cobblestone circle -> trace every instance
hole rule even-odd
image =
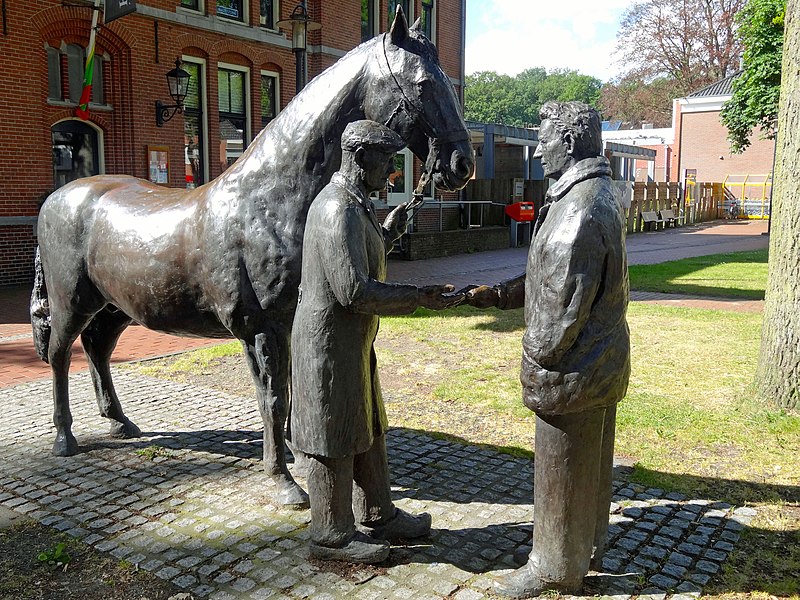
[[[431,512],[434,528],[430,537],[411,545],[396,546],[385,565],[344,570],[308,561],[308,511],[282,511],[271,501],[272,483],[260,470],[261,420],[255,401],[185,384],[167,382],[117,369],[114,381],[127,414],[146,434],[138,440],[114,440],[106,435],[107,423],[98,416],[90,379],[85,373],[70,378],[75,433],[83,453],[63,459],[49,455],[54,437],[50,381],[36,382],[4,389],[0,473],[0,504],[170,581],[196,598],[229,599],[295,598],[440,599],[472,600],[488,596],[494,577],[513,568],[514,550],[530,543],[533,475],[531,461],[427,436],[413,430],[393,429],[387,438],[394,499],[404,510]],[[585,593],[623,599],[634,595],[681,600],[700,595],[705,584],[718,572],[754,514],[754,510],[689,498],[629,483],[618,473],[603,573],[592,573],[586,580]]]

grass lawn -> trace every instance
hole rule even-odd
[[[749,299],[763,299],[767,278],[767,249],[715,255],[666,262],[654,265],[633,265],[629,266],[631,289],[656,292],[690,294]]]

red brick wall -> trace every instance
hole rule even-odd
[[[281,108],[295,95],[295,57],[289,49],[158,19],[157,48],[155,19],[138,12],[99,28],[96,55],[111,58],[104,65],[105,102],[111,108],[91,110],[90,122],[101,131],[104,172],[148,177],[147,145],[169,146],[170,165],[169,184],[178,188],[186,185],[182,120],[180,114],[160,128],[155,124],[154,101],[170,102],[165,76],[176,58],[184,54],[206,59],[206,114],[208,125],[208,179],[221,173],[217,97],[217,66],[220,61],[247,66],[250,71],[251,139],[261,128],[259,89],[261,69],[280,72]],[[36,216],[41,201],[54,187],[50,128],[56,123],[74,116],[74,106],[56,105],[47,102],[47,59],[44,44],[76,43],[84,47],[88,44],[91,9],[61,6],[61,0],[28,0],[10,3],[7,9],[8,35],[0,35],[0,106],[3,112],[4,145],[0,146],[0,286],[30,281],[35,240],[32,225],[23,225],[8,217]],[[312,19],[323,24],[323,30],[309,34],[309,43],[347,51],[360,42],[360,4],[351,0],[309,0],[308,5]],[[449,77],[460,79],[461,0],[438,0],[437,27],[442,63]],[[335,62],[336,56],[309,54],[309,78]],[[177,0],[139,0],[138,4],[176,13]],[[249,0],[249,23],[258,24],[259,0]],[[281,18],[287,18],[297,2],[281,1]],[[216,13],[216,0],[206,0],[205,13],[212,15]],[[381,0],[381,29],[386,27],[386,0]]]
[[[719,111],[712,112],[680,113],[680,138],[676,137],[680,145],[679,171],[673,179],[682,180],[686,169],[697,169],[697,182],[724,182],[726,175],[766,174],[772,171],[774,141],[759,139],[759,134],[755,133],[751,139],[751,146],[740,155],[732,155],[729,148],[726,129],[719,120]]]

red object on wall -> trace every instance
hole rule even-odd
[[[505,213],[512,219],[519,222],[530,221],[534,220],[535,216],[534,204],[526,202],[519,202],[517,203],[512,203],[505,207]]]

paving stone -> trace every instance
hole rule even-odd
[[[389,430],[387,444],[395,498],[405,510],[433,513],[437,529],[424,544],[392,549],[399,563],[379,573],[367,567],[353,576],[359,583],[308,563],[309,513],[279,510],[270,495],[275,487],[259,468],[261,418],[251,398],[238,398],[199,388],[114,370],[119,395],[141,400],[130,404],[130,417],[145,430],[161,431],[186,409],[183,401],[188,394],[195,398],[191,413],[182,423],[184,438],[160,442],[174,455],[150,462],[132,454],[133,444],[57,460],[49,455],[49,415],[49,381],[2,391],[19,394],[12,417],[0,423],[0,433],[14,434],[15,429],[35,432],[25,452],[12,448],[9,457],[0,464],[0,504],[9,501],[43,524],[62,528],[101,551],[138,564],[197,598],[356,598],[417,599],[453,597],[465,600],[490,595],[495,572],[513,568],[512,551],[530,541],[532,506],[532,461],[518,459],[404,430]],[[614,576],[595,580],[599,597],[623,600],[640,591],[637,577],[621,573],[641,573],[648,583],[641,597],[662,598],[668,589],[693,600],[738,541],[743,526],[755,513],[720,503],[705,502],[626,482],[624,471],[617,471],[614,484],[615,506],[611,507],[608,551],[603,559],[603,570]],[[91,403],[74,403],[76,435],[105,430],[105,422],[91,411]],[[76,396],[93,394],[88,375],[71,376],[71,388]],[[251,440],[234,448],[231,440]],[[513,527],[497,523],[524,523]]]
[[[670,590],[677,585],[679,580],[668,576],[663,574],[657,574],[651,577],[647,580],[653,585],[663,590]]]

